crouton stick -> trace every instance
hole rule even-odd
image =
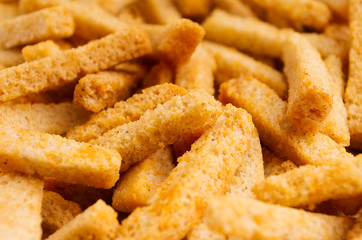
[[[252,190],[256,183],[264,180],[263,159],[260,142],[257,130],[254,126],[250,145],[250,149],[244,155],[240,165],[235,172],[226,194],[227,195],[242,196],[246,196],[254,198],[254,193],[253,195]],[[206,223],[204,217],[201,222],[193,228],[191,232],[187,235],[187,239],[190,240],[224,239],[226,240],[225,236],[221,235],[216,232],[211,230]]]
[[[211,228],[229,236],[233,236],[248,240],[249,239],[301,239],[320,240],[327,239],[340,240],[344,239],[351,224],[352,226],[353,220],[345,217],[339,217],[313,213],[301,210],[274,205],[265,203],[255,200],[242,197],[218,196],[211,199],[205,211],[206,218],[208,223]]]
[[[178,65],[186,63],[193,53],[201,41],[205,33],[202,27],[198,24],[187,19],[182,19],[165,26],[145,24],[139,26],[147,32],[152,44],[153,51],[152,56],[158,59],[166,61],[174,65]]]
[[[228,189],[226,193],[228,195],[242,195],[252,197],[254,197],[252,191],[255,185],[264,179],[264,175],[263,160],[262,151],[259,137],[257,129],[254,127],[253,129],[251,141],[250,145],[250,149],[246,152],[244,156],[240,166],[236,170]]]
[[[117,212],[115,211],[102,200],[98,200],[96,203],[88,208],[53,234],[48,237],[47,240],[79,239],[85,239],[91,236],[95,239],[114,239],[119,225],[117,218]]]
[[[12,128],[2,124],[0,131],[0,154],[2,161],[0,161],[0,168],[7,171],[15,171],[47,177],[53,177],[61,181],[102,188],[110,188],[115,184],[119,177],[119,171],[121,162],[121,158],[119,154],[112,150],[84,143],[79,143],[56,135],[52,135],[36,131]]]
[[[188,92],[184,89],[172,84],[163,84],[161,85],[157,85],[143,90],[142,93],[134,95],[125,101],[121,101],[115,104],[113,108],[109,108],[98,113],[92,115],[91,119],[86,123],[70,130],[67,134],[68,138],[78,141],[87,142],[93,139],[95,139],[112,129],[116,127],[129,122],[138,120],[147,110],[151,110],[171,99],[173,97],[179,95],[183,95]]]
[[[82,124],[88,120],[90,115],[88,112],[81,108],[70,103],[53,104],[44,104],[40,103],[30,104],[0,104],[0,124],[18,128],[34,130],[54,134],[63,134],[76,125]]]
[[[310,33],[303,33],[302,35],[316,48],[321,55],[322,58],[325,58],[331,55],[335,55],[342,58],[342,59],[346,59],[348,55],[348,49],[347,49],[337,41],[334,39],[324,34]]]
[[[346,88],[345,96],[345,100],[348,116],[348,121],[349,129],[351,136],[351,148],[362,149],[362,114],[361,116],[362,108],[362,83],[361,78],[362,68],[361,64],[362,54],[360,48],[362,41],[362,30],[360,24],[362,17],[362,1],[358,0],[350,0],[349,3],[350,20],[351,38],[351,44],[349,62],[349,73],[348,80]]]
[[[202,24],[206,33],[205,37],[206,39],[222,43],[238,48],[240,50],[262,55],[266,55],[274,57],[280,57],[282,54],[282,50],[285,39],[285,33],[272,25],[258,20],[247,18],[243,18],[233,15],[221,10],[216,9],[210,14]]]
[[[207,198],[213,195],[222,194],[227,190],[227,184],[230,182],[235,171],[240,164],[240,161],[250,146],[250,142],[253,126],[250,115],[243,110],[228,105],[212,127],[205,132],[192,146],[191,150],[185,153],[182,157],[178,158],[178,164],[171,172],[167,179],[160,185],[151,201],[150,206],[139,208],[132,212],[130,216],[123,221],[120,230],[120,234],[118,239],[182,239],[200,219],[207,202]]]
[[[317,0],[324,3],[333,11],[337,13],[337,14],[345,19],[348,19],[348,0]]]
[[[178,66],[176,69],[175,84],[188,90],[195,89],[203,89],[211,95],[214,95],[215,91],[214,86],[214,77],[213,73],[215,68],[216,68],[216,64],[214,60],[210,54],[200,45],[186,64]]]
[[[343,99],[344,95],[345,87],[346,84],[345,79],[345,75],[343,71],[343,64],[341,58],[338,57],[334,55],[329,55],[331,56],[326,57],[324,61],[325,64],[332,78],[333,86],[332,84],[332,89],[334,93],[338,96],[342,96]]]
[[[85,4],[79,1],[59,0],[21,0],[19,3],[19,7],[21,11],[27,13],[35,11],[41,9],[53,6],[60,5],[68,9],[74,19],[75,25],[75,34],[85,39],[96,39],[105,36],[118,30],[124,30],[128,28],[127,24],[120,21],[114,16],[108,13],[96,4]]]
[[[16,49],[0,49],[0,64],[4,66],[5,68],[13,66],[15,66],[24,62],[24,59],[22,55],[20,50],[15,48]]]
[[[315,133],[321,126],[321,124],[331,110],[333,102],[333,98],[331,86],[332,80],[330,75],[318,52],[316,50],[304,37],[293,33],[289,33],[283,52],[284,69],[289,85],[287,111],[288,118],[301,128]]]
[[[244,108],[253,116],[253,120],[259,132],[261,141],[278,156],[292,161],[297,164],[312,164],[316,165],[333,164],[343,161],[347,161],[354,157],[346,152],[345,148],[338,144],[326,135],[319,133],[307,133],[298,128],[290,121],[286,115],[287,103],[281,100],[275,92],[267,86],[255,79],[240,78],[231,80],[222,84],[220,88],[220,93],[219,98],[222,103],[231,103],[238,107]]]
[[[98,112],[107,107],[113,106],[117,102],[125,99],[129,97],[138,83],[140,79],[135,75],[130,74],[122,72],[110,71],[100,71],[100,72],[91,74],[87,74],[85,77],[81,78],[75,88],[74,92],[73,103],[77,105],[82,106],[86,109],[93,112]]]
[[[227,47],[222,45],[210,42],[204,41],[202,44],[213,56],[217,64],[216,77],[217,84],[219,85],[223,82],[232,78],[236,78],[244,75],[251,74],[261,81],[269,86],[276,91],[279,96],[286,99],[287,93],[287,84],[282,73],[267,65],[232,48]]]
[[[183,96],[176,96],[163,104],[157,106],[154,110],[145,112],[137,121],[131,122],[117,127],[107,132],[98,138],[89,142],[118,151],[122,157],[122,162],[121,171],[125,171],[131,166],[143,160],[149,155],[167,145],[174,143],[181,134],[189,132],[202,127],[214,120],[213,118],[219,114],[221,109],[221,104],[205,92],[201,90],[194,90]]]
[[[150,200],[154,194],[155,189],[164,181],[175,166],[173,162],[173,155],[169,146],[154,153],[138,164],[129,169],[119,180],[113,194],[112,201],[112,205],[116,210],[124,212],[132,212],[135,208],[149,205]]]
[[[15,67],[5,69],[0,72],[0,101],[10,100],[23,95],[44,90],[57,88],[85,74],[105,69],[114,66],[120,62],[130,60],[148,53],[151,51],[149,42],[145,32],[130,28],[129,29],[109,35],[99,40],[93,41],[83,46],[73,49],[67,50],[56,55],[41,59],[37,61],[28,62]]]
[[[346,240],[358,240],[362,238],[362,219],[360,216],[356,221],[352,228],[349,231],[347,235]]]
[[[289,1],[281,0],[276,0],[272,1],[268,0],[252,0],[257,4],[268,9],[273,10],[279,13],[280,15],[285,16],[291,20],[294,24],[298,24],[312,28],[317,30],[321,30],[325,28],[328,24],[331,18],[331,13],[328,7],[324,3],[312,0],[287,0]]]
[[[346,159],[345,162],[331,166],[311,166],[313,165],[302,166],[296,169],[291,170],[283,174],[276,176],[272,176],[268,178],[256,185],[254,192],[258,199],[269,202],[286,206],[306,206],[322,202],[326,200],[344,198],[362,193],[362,180],[360,176],[360,173],[362,169],[362,162],[356,159],[350,160]]]
[[[39,179],[15,173],[8,173],[0,172],[0,196],[1,194],[0,203],[1,208],[0,221],[0,226],[1,238],[5,240],[16,240],[27,239],[36,240],[41,239],[42,233],[41,223],[42,219],[41,214],[43,191],[43,181]]]
[[[174,3],[170,0],[145,0],[140,4],[139,5],[140,9],[147,22],[158,24],[169,24],[181,19],[181,15],[173,4]]]
[[[74,22],[72,16],[66,8],[62,7],[53,7],[51,8],[45,9],[32,13],[6,20],[0,22],[0,31],[2,34],[0,41],[0,47],[10,48],[17,46],[49,39],[54,39],[68,37],[74,33]]]
[[[18,16],[19,14],[19,8],[17,3],[1,3],[0,1],[0,21],[13,18]]]
[[[277,157],[270,151],[267,148],[263,147],[262,154],[263,154],[264,166],[264,171],[265,177],[267,177],[284,173],[298,167],[292,162],[293,161],[287,160],[285,161]]]
[[[331,76],[331,80],[330,84],[332,88],[333,102],[331,110],[322,123],[320,130],[320,132],[328,136],[338,143],[344,146],[350,146],[350,135],[348,127],[347,118],[347,111],[343,99],[344,85],[345,85],[343,77],[342,65],[341,60],[337,57],[332,55],[325,59],[326,66]]]
[[[168,83],[172,83],[173,82],[174,74],[174,69],[170,65],[163,61],[160,61],[160,62],[153,66],[151,69],[144,78],[141,85],[141,88],[146,88],[160,84]]]
[[[55,42],[51,40],[47,40],[36,44],[34,45],[29,45],[25,46],[22,50],[23,58],[24,56],[25,61],[29,62],[31,61],[38,60],[45,57],[52,56],[61,52],[60,46],[55,43]]]
[[[201,0],[197,1],[189,0],[175,0],[175,3],[177,6],[182,15],[182,16],[190,18],[201,18],[208,14],[212,6],[212,1],[210,0]]]
[[[57,193],[49,191],[44,191],[42,202],[42,208],[41,212],[42,218],[42,228],[44,229],[43,236],[45,235],[47,236],[53,233],[64,225],[71,221],[73,218],[82,212],[82,210],[78,204],[74,202],[66,200],[60,195]]]
[[[248,17],[253,18],[257,17],[255,15],[249,6],[241,1],[237,0],[214,0],[214,4],[219,8],[224,10],[225,11],[235,15],[237,15],[241,17]]]

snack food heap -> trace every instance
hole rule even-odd
[[[51,0],[0,0],[0,240],[36,240],[95,239],[99,240],[146,239],[225,240],[229,239],[354,240],[362,239],[362,126],[362,0]]]

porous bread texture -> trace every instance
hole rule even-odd
[[[0,171],[0,218],[0,227],[1,239],[6,240],[21,240],[26,239],[33,240],[37,240],[41,239],[42,233],[41,223],[42,219],[41,214],[43,191],[43,181],[39,179],[24,175],[15,173],[6,173]]]
[[[31,130],[14,128],[2,125],[0,129],[0,168],[7,171],[14,171],[46,177],[53,177],[61,181],[102,188],[110,188],[115,185],[119,177],[119,171],[121,163],[121,156],[115,151],[98,146],[94,146],[86,143],[81,143],[58,136]]]
[[[202,90],[195,89],[182,96],[175,96],[163,104],[158,106],[153,110],[146,111],[137,121],[127,123],[112,129],[96,139],[90,141],[90,143],[116,150],[122,157],[121,173],[131,166],[143,160],[152,153],[176,141],[179,135],[190,132],[194,130],[202,127],[215,120],[215,117],[221,113],[221,103],[217,101],[211,96]]]
[[[221,196],[211,199],[205,212],[207,222],[211,228],[227,235],[247,239],[299,239],[322,240],[327,239],[340,240],[345,239],[347,231],[353,222],[350,218],[332,216],[308,212],[307,211],[290,208],[264,203],[256,200],[240,197]]]
[[[89,74],[80,79],[74,90],[73,103],[77,105],[82,106],[89,111],[98,112],[105,108],[113,106],[117,102],[128,98],[131,94],[138,83],[139,79],[136,75],[130,74],[124,72],[110,71],[100,71],[100,72]]]
[[[20,128],[61,135],[77,125],[85,123],[89,118],[90,114],[82,108],[70,103],[65,102],[63,103],[55,104],[53,103],[49,104],[37,103],[33,104],[29,103],[23,104],[8,104],[6,103],[0,104],[0,124],[6,125],[15,128]]]
[[[336,164],[353,159],[353,155],[346,152],[345,148],[338,144],[326,135],[319,133],[307,133],[296,126],[289,120],[286,114],[287,108],[287,103],[280,99],[276,93],[266,85],[253,78],[246,78],[242,77],[238,79],[233,79],[221,85],[219,98],[222,103],[231,103],[236,106],[246,109],[253,117],[253,121],[257,128],[262,142],[279,157],[290,160],[297,164],[311,164],[315,165]]]
[[[360,174],[362,167],[362,161],[355,159],[351,160],[346,158],[345,162],[332,166],[318,166],[306,165],[286,172],[286,173],[275,176],[271,176],[256,185],[253,191],[258,199],[264,201],[286,206],[306,206],[316,204],[331,199],[335,199],[346,198],[350,196],[355,196],[362,193],[362,181]],[[337,184],[330,184],[332,183],[339,183]]]
[[[333,104],[332,83],[331,77],[325,65],[316,49],[303,36],[292,32],[288,32],[286,41],[283,50],[284,71],[287,77],[289,87],[288,90],[287,115],[290,120],[301,128],[311,132],[315,132],[319,130],[322,125],[322,122],[330,112]]]
[[[73,35],[75,26],[72,15],[70,13],[66,8],[58,6],[23,15],[0,22],[0,31],[2,34],[0,40],[0,47],[9,48],[17,46],[41,41],[51,39],[58,39],[68,37]]]
[[[151,198],[154,194],[154,192],[158,185],[162,183],[166,179],[170,172],[174,166],[172,153],[170,147],[166,147],[163,149],[159,150],[151,155],[141,162],[131,168],[121,176],[114,190],[112,201],[112,205],[116,210],[124,212],[132,212],[135,208],[145,206],[149,203]]]
[[[175,84],[188,90],[197,89],[203,89],[211,95],[214,95],[215,91],[214,84],[214,77],[213,73],[216,67],[215,61],[211,55],[201,45],[197,47],[197,48],[187,63],[181,65],[176,68],[175,80]]]
[[[269,86],[276,91],[278,95],[282,98],[286,98],[287,94],[287,83],[282,73],[276,70],[272,67],[249,56],[240,52],[233,48],[227,47],[223,45],[207,41],[204,41],[202,44],[214,58],[217,66],[215,73],[215,80],[218,85],[232,78],[236,78],[244,75],[251,74],[261,81]]]
[[[113,210],[113,208],[109,206],[102,200],[98,200],[96,203],[88,208],[53,234],[48,237],[47,240],[64,240],[68,239],[76,240],[87,239],[90,237],[95,240],[110,240],[115,238],[116,232],[119,226],[117,218],[117,212]]]
[[[264,179],[263,160],[262,151],[258,134],[257,129],[254,127],[252,134],[252,137],[250,145],[250,149],[244,154],[243,159],[240,163],[240,166],[236,170],[227,190],[226,195],[235,196],[246,196],[254,199],[254,193],[253,195],[252,190],[256,184]],[[200,223],[194,226],[192,230],[188,233],[187,238],[189,240],[205,240],[209,239],[214,240],[225,240],[227,239],[225,235],[216,232],[210,229],[203,218]]]
[[[92,115],[89,121],[70,130],[67,134],[67,138],[77,140],[75,141],[87,142],[93,139],[96,139],[108,131],[116,127],[129,122],[138,120],[147,110],[151,110],[171,99],[173,97],[178,95],[183,96],[188,92],[184,89],[172,84],[162,84],[144,89],[140,94],[136,94],[124,101],[119,101],[112,107]]]
[[[101,39],[92,41],[83,46],[77,48],[64,51],[58,54],[35,61],[29,62],[13,67],[5,69],[0,71],[0,101],[7,101],[23,95],[44,90],[54,89],[72,81],[79,77],[89,73],[95,72],[109,68],[123,61],[127,61],[146,54],[151,51],[149,40],[147,36],[143,31],[133,28],[127,28],[122,31],[111,34]]]
[[[245,111],[228,105],[212,127],[207,130],[192,146],[191,150],[185,153],[182,157],[178,158],[178,164],[171,172],[167,179],[157,188],[156,193],[152,199],[150,206],[139,208],[132,212],[131,215],[122,222],[118,239],[128,238],[129,239],[182,239],[201,218],[203,210],[206,206],[207,198],[215,194],[224,194],[245,152],[249,149],[253,128],[250,115]]]
[[[82,212],[82,210],[78,204],[74,202],[66,200],[60,195],[57,193],[49,191],[44,191],[42,202],[42,209],[41,213],[42,217],[42,227],[45,233],[51,234],[72,220],[76,216]]]

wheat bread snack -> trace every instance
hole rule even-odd
[[[220,114],[221,110],[221,104],[208,94],[202,90],[195,89],[182,96],[176,96],[163,104],[158,106],[153,110],[148,111],[136,121],[127,123],[112,129],[96,139],[90,141],[90,143],[116,150],[122,157],[122,161],[121,172],[125,171],[131,166],[146,158],[150,154],[176,141],[178,136],[196,129],[200,128],[213,121],[216,116]]]
[[[42,234],[41,223],[42,219],[41,214],[43,191],[44,184],[42,180],[37,178],[15,173],[6,173],[2,171],[0,173],[0,192],[1,196],[0,201],[1,210],[0,219],[0,226],[1,238],[5,240],[29,239],[34,240],[40,239]]]
[[[159,239],[178,239],[184,237],[193,226],[201,219],[203,210],[206,205],[207,198],[214,194],[223,194],[227,189],[227,183],[231,181],[234,173],[240,163],[239,161],[250,146],[250,143],[253,126],[250,115],[243,110],[228,105],[212,127],[206,131],[192,146],[191,150],[178,159],[178,164],[171,172],[167,179],[160,185],[151,201],[150,206],[139,208],[132,212],[132,214],[122,222],[118,239],[128,238],[131,239],[148,238]],[[236,148],[229,148],[232,144]]]
[[[134,95],[125,101],[121,101],[115,104],[113,108],[109,108],[91,116],[90,120],[84,124],[77,126],[66,134],[68,138],[78,141],[87,142],[93,139],[96,139],[108,131],[121,125],[129,122],[138,120],[147,110],[151,110],[171,99],[173,97],[179,95],[181,96],[187,94],[186,90],[173,84],[161,84],[145,89],[140,93]]]
[[[15,171],[45,177],[53,177],[63,182],[82,184],[95,187],[110,188],[114,186],[119,177],[119,171],[121,163],[121,156],[116,152],[112,150],[84,143],[79,143],[62,137],[57,135],[53,135],[32,130],[20,129],[2,125],[0,131],[0,154],[2,161],[0,161],[0,169],[7,171]]]
[[[176,166],[173,162],[173,157],[170,146],[163,149],[159,150],[152,154],[144,160],[131,168],[121,176],[114,190],[112,201],[112,205],[116,210],[124,212],[131,212],[138,207],[147,206],[151,199],[157,186],[163,182],[167,177],[172,169]]]
[[[125,99],[129,97],[140,80],[137,75],[122,72],[114,71],[100,71],[100,72],[89,74],[80,79],[78,83],[75,87],[73,99],[73,103],[79,106],[83,107],[89,111],[98,112],[105,108],[113,106],[117,102]]]
[[[1,21],[0,24],[0,30],[2,33],[0,40],[0,48],[10,48],[30,43],[32,43],[50,39],[58,39],[71,36],[74,32],[74,22],[72,16],[66,8],[62,7],[54,7],[45,9],[10,19]]]
[[[208,223],[211,228],[230,236],[238,237],[244,239],[312,239],[345,239],[349,227],[353,224],[352,220],[345,217],[328,216],[323,214],[311,213],[306,211],[269,204],[243,197],[236,197],[224,196],[222,197],[216,197],[210,201],[205,212],[206,218]]]
[[[141,56],[150,52],[150,44],[146,34],[142,31],[135,29],[128,29],[128,31],[117,32],[109,35],[99,40],[92,41],[85,45],[74,49],[67,50],[53,56],[43,58],[37,61],[28,62],[14,67],[5,69],[0,71],[0,101],[10,100],[20,96],[39,91],[53,89],[73,81],[80,76],[112,67],[121,62],[129,60]]]

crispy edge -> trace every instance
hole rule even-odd
[[[283,51],[284,71],[287,77],[289,87],[287,109],[287,115],[290,120],[301,128],[311,132],[315,132],[319,130],[323,121],[332,109],[333,101],[333,97],[331,85],[332,81],[331,77],[325,65],[316,49],[311,46],[307,39],[300,35],[289,32],[288,35],[288,39],[285,44]]]
[[[78,77],[88,73],[106,69],[115,65],[120,62],[129,60],[141,56],[150,52],[151,48],[147,35],[141,30],[131,28],[117,33],[109,35],[99,40],[92,41],[81,47],[64,51],[54,56],[43,58],[37,61],[28,62],[17,66],[5,69],[0,71],[0,101],[10,100],[20,96],[39,91],[53,89],[61,86],[74,80]]]
[[[95,144],[118,151],[122,157],[122,161],[121,172],[125,171],[131,166],[146,158],[150,154],[167,145],[174,143],[179,135],[189,132],[202,127],[207,124],[215,120],[215,116],[219,115],[221,110],[221,103],[217,101],[211,96],[202,90],[195,89],[183,96],[176,96],[163,104],[158,106],[153,110],[148,111],[137,120],[117,127],[107,132],[95,140],[89,142]]]
[[[114,128],[129,122],[138,120],[147,110],[151,110],[157,107],[158,104],[162,104],[169,100],[173,97],[179,95],[181,96],[187,94],[186,90],[175,85],[166,83],[147,88],[141,92],[143,93],[135,94],[125,101],[121,101],[115,104],[113,108],[109,108],[98,113],[92,115],[90,120],[84,124],[77,126],[69,131],[67,134],[67,138],[73,139],[77,141],[86,142],[95,139]]]
[[[119,224],[117,218],[117,212],[113,210],[113,208],[109,206],[102,200],[98,200],[96,203],[88,208],[53,234],[48,237],[47,240],[68,239],[66,238],[79,239],[86,238],[92,236],[96,239],[112,239],[115,237]]]
[[[128,98],[132,93],[135,87],[137,86],[140,79],[137,75],[114,71],[100,71],[100,72],[88,74],[79,80],[78,84],[75,87],[73,99],[73,103],[79,106],[83,107],[89,111],[98,112],[105,108],[113,106],[117,102]]]
[[[163,149],[159,150],[152,154],[144,160],[131,168],[121,176],[114,190],[112,201],[112,206],[119,211],[131,213],[135,208],[149,205],[150,200],[154,194],[155,189],[164,181],[175,166],[172,154],[170,147],[166,147]]]
[[[239,237],[245,239],[253,239],[257,238],[264,239],[321,239],[344,239],[349,228],[353,222],[351,219],[308,212],[307,211],[290,208],[264,203],[256,200],[239,197],[222,196],[211,199],[205,212],[206,218],[208,223],[211,228],[229,236]]]
[[[71,36],[74,32],[75,26],[73,19],[69,11],[65,8],[56,6],[51,8],[45,9],[24,15],[21,15],[17,17],[0,22],[0,31],[2,32],[2,36],[0,40],[0,47],[8,48],[49,39],[57,39]]]
[[[286,116],[287,103],[280,99],[276,93],[266,85],[253,78],[248,78],[242,77],[238,79],[233,79],[220,85],[220,92],[219,99],[223,104],[230,103],[238,107],[243,107],[253,116],[253,120],[259,132],[262,142],[278,156],[292,161],[298,165],[303,164],[323,165],[325,164],[330,165],[337,164],[341,161],[346,161],[353,158],[352,154],[347,153],[345,148],[334,141],[326,135],[319,133],[313,134],[305,132],[294,125]]]
[[[2,160],[0,163],[0,168],[7,171],[15,171],[45,177],[53,177],[63,182],[82,184],[89,186],[104,188],[110,188],[115,184],[119,177],[119,172],[121,161],[121,156],[116,152],[112,150],[84,143],[80,143],[54,135],[23,129],[17,129],[2,125],[0,132],[0,156]]]
[[[236,169],[240,164],[239,160],[249,148],[253,126],[250,115],[243,110],[228,105],[212,127],[203,134],[192,146],[191,150],[178,159],[178,164],[171,172],[168,178],[161,184],[151,202],[151,206],[136,209],[127,219],[122,222],[119,240],[123,237],[144,238],[150,237],[160,239],[178,239],[183,237],[200,219],[208,197],[214,194],[221,194],[227,190],[227,183],[231,181],[233,175]],[[236,146],[231,149],[230,146]]]

